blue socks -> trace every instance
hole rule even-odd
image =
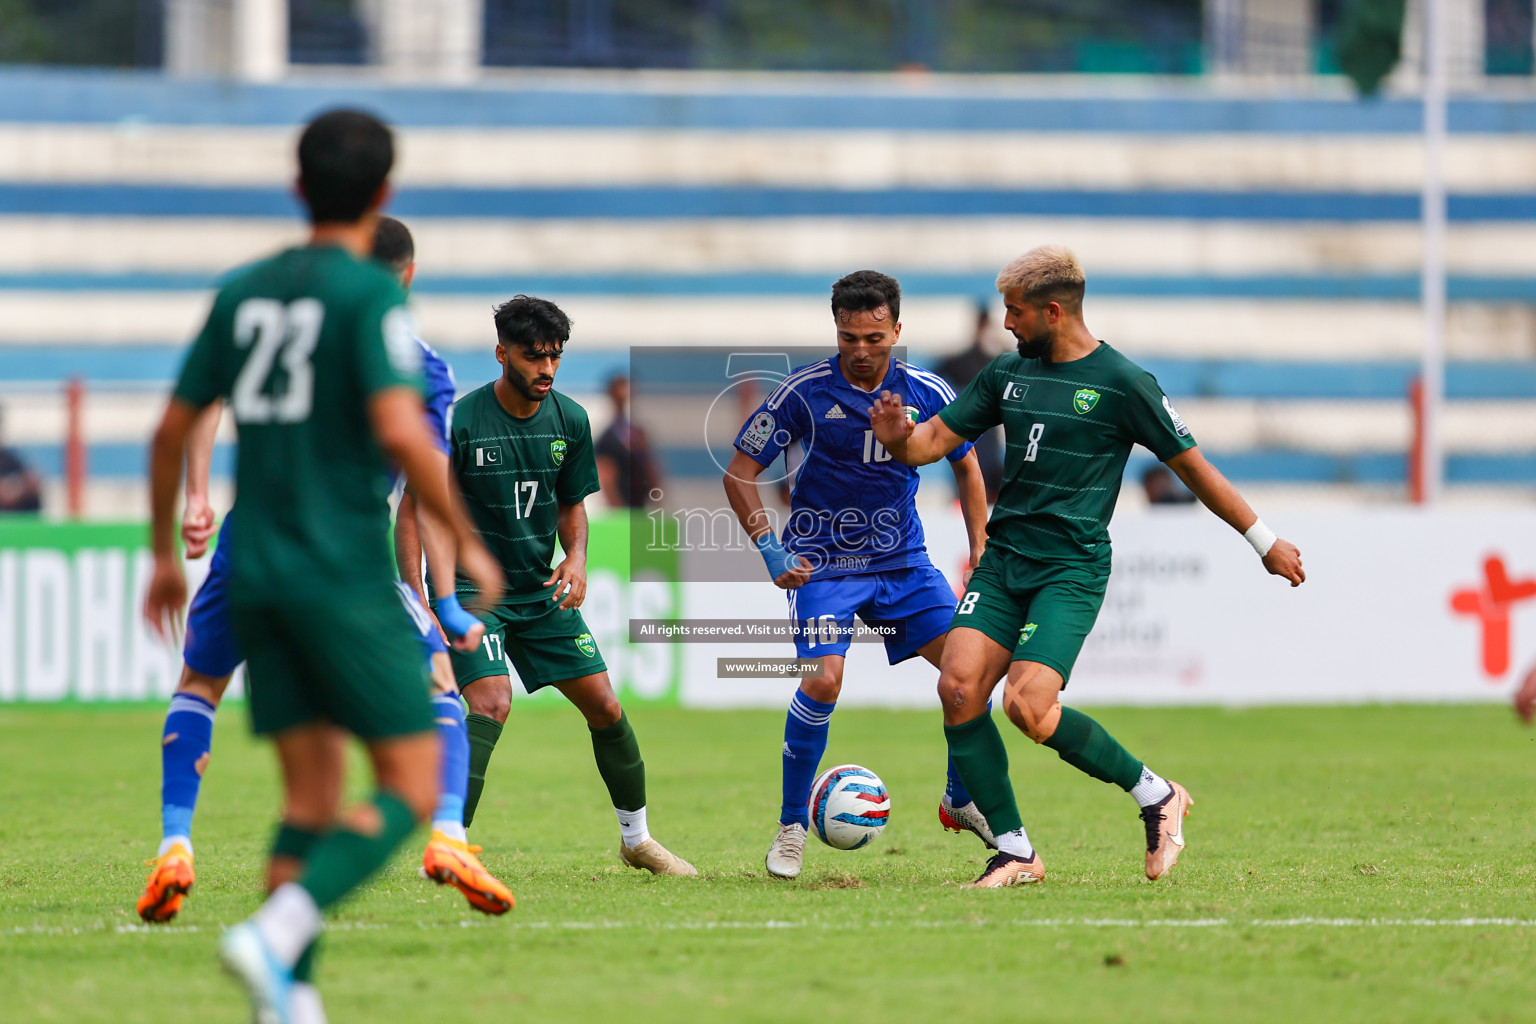
[[[162,818],[163,840],[179,837],[190,839],[191,824],[199,792],[202,774],[210,756],[212,729],[216,710],[215,705],[200,697],[185,693],[177,693],[172,698],[165,721],[162,742]]]
[[[952,756],[948,759],[947,770],[946,793],[952,807],[962,807],[974,801],[961,779]],[[987,714],[991,713],[992,705],[990,698],[987,703]]]
[[[802,691],[796,690],[787,713],[782,760],[782,801],[780,823],[785,824],[797,823],[809,827],[807,804],[817,768],[827,746],[830,717],[835,707],[835,702],[821,702],[810,698]]]
[[[457,694],[440,694],[433,697],[434,718],[442,749],[440,795],[432,820],[434,828],[460,841],[464,840],[464,814],[469,782],[470,745],[464,708]]]

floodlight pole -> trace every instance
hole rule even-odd
[[[1418,502],[1434,504],[1443,491],[1444,461],[1441,424],[1444,398],[1444,371],[1447,311],[1445,246],[1446,242],[1447,203],[1444,176],[1444,152],[1447,135],[1447,79],[1445,25],[1445,0],[1422,0],[1424,57],[1423,94],[1424,169],[1421,198],[1423,241],[1421,280],[1421,305],[1424,327],[1424,343],[1421,365],[1421,436]]]

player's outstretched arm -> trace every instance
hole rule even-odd
[[[908,418],[901,395],[883,391],[868,410],[875,437],[891,454],[896,460],[908,465],[917,466],[933,463],[946,456],[965,440],[952,431],[935,415],[916,425]]]
[[[557,522],[557,535],[565,556],[542,586],[553,587],[552,600],[559,601],[561,609],[579,608],[583,604],[587,588],[586,560],[589,525],[583,501],[572,505],[559,505]]]
[[[183,460],[188,438],[200,410],[178,398],[172,398],[153,437],[150,456],[150,488],[152,547],[154,558],[154,570],[145,600],[143,614],[150,627],[164,639],[170,639],[176,629],[187,595],[186,583],[175,549],[175,527],[174,504],[181,481]]]
[[[985,482],[975,451],[971,449],[960,461],[950,463],[956,479],[957,491],[969,542],[968,568],[961,586],[968,584],[971,572],[978,566],[986,545],[986,528],[988,517]]]
[[[774,583],[782,589],[796,589],[810,579],[811,565],[799,556],[786,552],[774,531],[770,516],[762,502],[758,487],[757,479],[765,467],[738,449],[723,478],[723,485],[729,502],[743,529],[763,556]]]
[[[374,434],[386,456],[400,466],[419,504],[443,520],[454,539],[458,564],[477,587],[479,604],[490,606],[498,601],[505,587],[501,570],[478,536],[463,505],[449,488],[442,454],[437,448],[424,422],[421,398],[412,387],[389,387],[374,394],[369,400],[368,413]]]
[[[1166,464],[1204,505],[1224,521],[1244,535],[1260,554],[1265,567],[1270,573],[1287,579],[1293,587],[1301,585],[1306,579],[1299,550],[1291,543],[1277,537],[1260,520],[1236,488],[1195,447],[1186,450],[1167,460]]]
[[[211,470],[211,460],[222,410],[222,401],[216,400],[198,414],[186,439],[185,448],[186,481],[184,510],[182,519],[181,534],[187,558],[198,559],[205,555],[215,530],[215,517],[209,501],[209,482]]]

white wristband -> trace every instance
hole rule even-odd
[[[1245,533],[1244,537],[1251,545],[1261,558],[1265,557],[1278,539],[1278,535],[1259,518]]]

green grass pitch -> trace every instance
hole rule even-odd
[[[699,879],[654,879],[620,866],[616,834],[579,717],[567,706],[517,710],[497,751],[474,839],[520,900],[514,913],[492,922],[416,874],[417,841],[337,916],[317,973],[333,1021],[1039,1021],[1526,1021],[1536,1014],[1535,738],[1500,707],[1383,707],[1233,711],[1112,709],[1094,712],[1134,752],[1193,792],[1188,850],[1171,880],[1153,885],[1142,878],[1142,827],[1128,796],[1083,776],[1005,728],[1026,823],[1050,873],[1040,887],[982,892],[961,889],[983,863],[980,843],[937,828],[944,753],[936,714],[845,709],[836,715],[828,757],[873,767],[893,792],[892,824],[870,849],[844,854],[813,843],[799,883],[770,883],[761,866],[776,814],[782,713],[630,709],[647,759],[654,834],[701,869]],[[221,716],[196,826],[199,884],[173,927],[139,928],[132,909],[158,836],[158,740],[161,709],[0,711],[0,1020],[203,1023],[244,1019],[244,1001],[213,960],[218,930],[252,911],[277,798],[271,752],[246,734],[243,707]]]

